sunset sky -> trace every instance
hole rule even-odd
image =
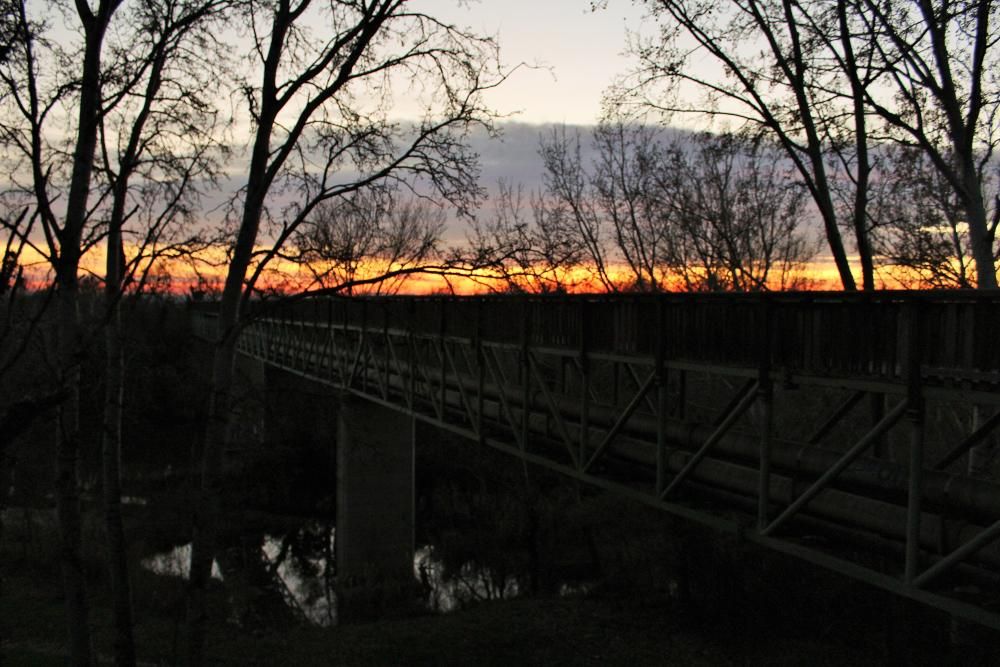
[[[507,81],[487,94],[486,104],[505,117],[501,141],[474,136],[473,147],[480,155],[482,165],[481,184],[494,194],[499,180],[522,185],[527,193],[540,187],[542,166],[538,151],[539,137],[555,126],[567,125],[570,132],[580,130],[585,162],[589,162],[589,128],[601,119],[602,94],[635,64],[626,53],[630,33],[649,32],[650,24],[643,25],[644,11],[640,4],[627,0],[590,1],[586,0],[505,0],[412,0],[412,7],[475,32],[497,37],[505,67],[515,70]],[[218,211],[244,179],[243,158],[234,155],[230,180],[223,179],[221,190],[206,197],[205,209]],[[836,287],[836,275],[822,250],[810,268],[820,285]],[[452,218],[443,237],[446,244],[462,243],[468,231],[466,223]],[[97,248],[83,262],[96,276],[102,274],[103,252]],[[398,118],[407,118],[408,110],[404,99],[397,110]],[[492,200],[486,202],[479,215],[486,217],[491,215]],[[171,272],[186,282],[183,269],[175,267]]]

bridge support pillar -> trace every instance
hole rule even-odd
[[[340,397],[337,431],[337,468],[336,553],[338,594],[338,617],[342,622],[385,612],[380,607],[397,602],[413,588],[413,566],[415,511],[414,502],[414,418],[349,394]]]

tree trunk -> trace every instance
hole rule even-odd
[[[82,543],[82,524],[78,477],[79,441],[79,341],[78,294],[75,283],[61,286],[58,296],[59,339],[58,343],[62,385],[67,390],[67,398],[59,407],[57,423],[57,452],[56,475],[57,512],[60,536],[60,565],[64,588],[68,636],[71,664],[79,666],[92,665],[88,606],[81,549]]]
[[[60,254],[55,263],[59,321],[58,360],[62,386],[68,393],[66,401],[61,405],[57,421],[57,511],[61,540],[61,568],[65,590],[71,661],[75,665],[91,665],[93,659],[90,645],[89,618],[81,553],[81,515],[78,478],[80,435],[79,430],[80,364],[83,348],[78,304],[79,294],[78,276],[83,232],[87,219],[87,207],[97,139],[98,121],[102,95],[100,69],[103,38],[112,14],[118,6],[120,0],[102,0],[95,15],[85,3],[76,4],[85,33],[85,46],[80,87],[79,116],[65,220],[60,236]]]
[[[133,633],[133,614],[127,555],[127,543],[125,537],[121,507],[121,424],[124,388],[124,363],[121,336],[121,327],[119,307],[115,302],[111,320],[106,329],[106,387],[102,450],[103,494],[104,513],[106,528],[108,563],[111,586],[115,629],[114,650],[116,666],[134,666],[136,662],[135,647]],[[109,291],[109,303],[118,298]],[[109,255],[116,254],[113,250],[109,250]]]
[[[191,561],[187,597],[187,656],[189,667],[199,667],[203,664],[205,640],[208,624],[207,595],[223,503],[223,456],[229,437],[228,427],[243,286],[253,252],[268,186],[266,170],[274,116],[272,105],[265,105],[257,128],[248,177],[247,194],[240,227],[228,269],[220,305],[210,388],[208,419],[204,441],[202,446],[200,491],[194,505]],[[273,85],[266,85],[266,89],[273,90]]]
[[[199,667],[203,664],[205,642],[209,619],[207,604],[207,590],[209,585],[223,503],[223,455],[227,438],[230,398],[233,380],[233,368],[235,357],[235,335],[226,332],[227,327],[220,316],[220,340],[214,353],[209,411],[201,463],[201,481],[194,508],[190,577],[188,585],[187,625],[188,636],[187,655],[189,667]]]
[[[972,165],[966,165],[964,170],[967,202],[966,209],[972,253],[976,264],[977,288],[982,289],[989,289],[996,290],[998,286],[993,249],[993,239],[988,231],[988,220],[982,195],[981,185]]]

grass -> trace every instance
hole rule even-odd
[[[882,658],[861,645],[821,638],[747,637],[710,628],[678,616],[669,605],[637,606],[620,597],[566,598],[547,597],[486,603],[464,612],[439,616],[427,615],[333,628],[300,627],[249,631],[220,620],[210,632],[207,664],[232,665],[462,666],[543,665],[651,665],[854,665],[879,664]],[[16,570],[6,577],[0,603],[0,617],[3,621],[2,665],[65,665],[63,648],[64,624],[58,577],[40,577]],[[147,665],[174,664],[180,649],[176,611],[167,606],[136,611],[139,661]],[[111,619],[105,594],[96,585],[92,621],[95,648],[102,664],[111,664]],[[224,617],[224,601],[221,595],[212,602],[219,617]],[[158,581],[159,586],[173,586],[179,594],[180,581]]]
[[[228,608],[233,592],[216,583],[209,601],[214,622],[209,631],[207,658],[210,665],[300,665],[391,666],[624,665],[631,667],[670,665],[872,665],[884,663],[883,628],[874,627],[879,612],[858,615],[859,605],[841,598],[845,608],[813,613],[824,622],[814,624],[799,618],[801,610],[786,601],[777,611],[763,600],[728,608],[709,622],[683,613],[660,593],[607,586],[586,597],[543,597],[485,603],[462,612],[445,615],[417,614],[370,623],[323,628],[265,621],[253,627],[236,625]],[[64,665],[66,633],[61,583],[55,560],[56,544],[49,512],[37,512],[33,530],[9,514],[0,548],[3,584],[0,594],[0,665]],[[138,656],[142,665],[176,665],[183,654],[183,580],[146,571],[134,564],[132,570]],[[113,628],[107,585],[98,548],[85,554],[89,581],[93,646],[101,664],[111,664]],[[152,534],[163,534],[171,519],[145,517],[143,522]],[[789,589],[811,585],[785,569],[782,579]],[[97,548],[99,527],[88,522],[87,543]],[[722,564],[706,562],[717,575]],[[790,599],[790,589],[778,597]],[[138,537],[134,557],[141,551]]]

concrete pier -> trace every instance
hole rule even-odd
[[[337,482],[336,551],[338,587],[344,588],[406,585],[413,580],[412,570],[415,516],[414,495],[414,418],[350,394],[340,396],[337,430]]]

